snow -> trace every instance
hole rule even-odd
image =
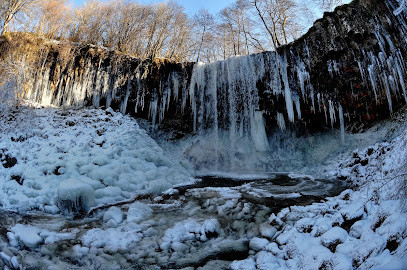
[[[4,149],[5,153],[17,159],[17,164],[9,168],[0,167],[0,194],[2,207],[23,212],[33,209],[43,209],[55,213],[55,205],[60,206],[63,211],[79,206],[85,211],[96,205],[103,205],[129,199],[136,194],[153,192],[158,193],[178,184],[191,181],[191,173],[189,169],[167,157],[159,146],[140,128],[135,120],[111,110],[86,109],[76,110],[52,109],[35,109],[22,107],[20,111],[14,114],[12,120],[2,124],[0,131],[0,149]],[[22,179],[22,186],[12,178]]]
[[[95,193],[93,188],[89,185],[84,183],[79,180],[75,179],[68,179],[60,182],[57,189],[57,204],[62,212],[70,212],[83,211],[87,212],[95,203]]]
[[[42,231],[38,228],[33,226],[25,226],[21,224],[16,224],[15,226],[11,228],[11,233],[8,233],[8,237],[11,241],[15,243],[15,241],[21,242],[23,244],[27,247],[33,249],[37,248],[39,245],[43,240],[44,239],[38,235]]]
[[[115,227],[120,224],[123,220],[123,213],[120,208],[116,207],[112,206],[114,207],[111,207],[104,213],[103,218],[103,222],[107,224],[108,227]]]
[[[105,230],[98,228],[92,229],[87,232],[81,238],[82,242],[85,247],[92,248],[103,248],[107,251],[111,252],[126,251],[133,245],[133,246],[142,239],[142,227],[136,224],[132,223],[130,224],[121,226],[117,228],[109,228]]]
[[[150,207],[140,202],[136,202],[132,204],[131,204],[128,210],[127,215],[127,222],[136,222],[136,223],[147,219],[152,216],[153,211]]]
[[[321,239],[321,241],[322,245],[331,249],[333,245],[336,245],[341,244],[345,242],[348,236],[348,233],[343,229],[339,227],[333,227],[322,235],[320,239]]]
[[[264,238],[254,237],[249,242],[249,246],[252,250],[257,251],[265,250],[265,248],[269,242],[268,240]]]
[[[407,130],[403,114],[394,116],[394,122],[374,127],[359,137],[349,134],[346,138],[356,140],[349,145],[359,145],[358,149],[331,156],[317,168],[315,178],[307,176],[311,172],[301,171],[290,174],[292,182],[299,181],[293,188],[300,188],[307,182],[314,183],[323,174],[331,177],[344,176],[355,185],[337,196],[302,206],[290,206],[274,212],[268,206],[253,202],[247,198],[262,198],[262,191],[256,184],[237,187],[217,187],[195,188],[182,192],[181,183],[194,183],[187,168],[164,155],[164,151],[140,129],[135,121],[110,111],[106,112],[98,110],[71,111],[40,109],[32,112],[26,120],[33,128],[24,133],[11,123],[3,130],[0,148],[7,147],[7,152],[19,161],[12,168],[0,168],[1,181],[2,209],[16,210],[0,221],[0,226],[7,230],[7,239],[0,238],[0,267],[18,265],[30,268],[56,268],[69,269],[73,265],[100,266],[110,269],[129,268],[136,263],[141,266],[181,268],[200,265],[236,269],[379,269],[403,266],[407,252],[407,213],[405,180],[407,156]],[[92,191],[96,207],[91,208],[92,214],[76,221],[58,214],[57,202],[65,200],[75,203],[93,201]],[[276,173],[234,173],[219,176],[261,181],[278,180]],[[281,187],[281,197],[300,199],[304,193],[292,193],[290,188]],[[18,172],[24,180],[22,185],[9,178]],[[7,138],[21,136],[26,138],[17,142]],[[330,140],[323,140],[320,144],[330,148]],[[365,146],[366,141],[378,140]],[[66,121],[72,121],[74,125],[66,125]],[[19,215],[20,208],[26,215]],[[123,129],[131,129],[130,135]],[[83,148],[89,151],[85,156]]]

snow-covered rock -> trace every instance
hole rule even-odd
[[[37,227],[33,226],[26,226],[21,224],[17,224],[10,229],[11,233],[8,234],[8,239],[9,237],[10,242],[15,243],[15,241],[19,241],[20,242],[25,246],[31,249],[35,249],[36,248],[42,243],[44,239],[39,235],[41,231],[42,230]]]
[[[153,211],[150,207],[140,202],[136,202],[132,204],[131,204],[128,210],[127,215],[127,222],[135,222],[137,223],[147,219],[152,216]]]
[[[91,207],[95,205],[95,194],[94,190],[91,185],[86,184],[81,181],[77,179],[67,179],[59,183],[57,191],[57,204],[61,211],[65,213],[78,212],[87,212]]]
[[[343,229],[339,227],[333,227],[333,228],[324,233],[321,237],[321,244],[328,248],[332,251],[334,251],[337,245],[345,242],[348,236],[348,233]]]
[[[264,238],[254,237],[249,241],[249,245],[250,249],[257,251],[265,250],[266,246],[270,243],[269,242],[268,240]]]
[[[107,225],[109,227],[115,227],[123,221],[123,213],[120,208],[116,207],[112,206],[114,207],[111,207],[105,212],[103,216],[103,220]]]

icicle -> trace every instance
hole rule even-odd
[[[152,126],[154,130],[156,126],[155,127],[156,122],[158,106],[158,100],[156,99],[150,101],[149,112],[149,118],[152,119]]]
[[[342,144],[346,143],[345,142],[345,128],[344,123],[343,110],[341,105],[339,103],[339,118],[340,122],[341,138]]]
[[[283,56],[281,57],[280,72],[281,70],[284,86],[284,93],[286,105],[286,108],[288,116],[290,122],[294,122],[294,111],[292,97],[291,91],[288,80],[287,69],[287,65],[286,58],[287,57]]]
[[[281,130],[285,130],[286,126],[285,127],[285,122],[284,115],[281,113],[277,112],[277,123],[280,129]]]
[[[403,71],[402,73],[402,68],[398,60],[398,59],[394,62],[396,62],[396,70],[399,78],[399,82],[402,89],[403,95],[406,102],[407,104],[407,99],[406,86],[404,80]]]
[[[381,77],[382,77],[382,82],[386,92],[386,96],[388,101],[389,109],[390,113],[392,113],[392,102],[391,97],[390,88],[387,76],[384,72]]]
[[[263,113],[260,111],[256,111],[254,114],[254,118],[252,123],[251,124],[251,134],[254,141],[255,147],[257,151],[265,151],[269,150],[269,144],[268,142],[264,124]]]
[[[365,82],[365,78],[364,71],[363,69],[360,61],[357,61],[359,69],[361,76],[363,82]]]
[[[378,104],[378,100],[376,86],[376,82],[375,77],[374,68],[373,64],[368,66],[368,71],[371,84],[374,92],[376,104]]]
[[[297,72],[298,82],[299,80],[302,96],[304,99],[305,97],[305,82],[309,82],[310,78],[310,77],[309,73],[305,70],[305,66],[303,62],[299,62],[297,65]]]
[[[129,96],[130,96],[131,90],[130,92],[131,83],[130,76],[127,81],[126,93],[124,98],[121,104],[121,106],[120,110],[122,114],[126,114],[127,105]]]
[[[301,113],[300,103],[300,99],[296,94],[293,98],[295,104],[298,117],[298,119],[301,119],[302,118]]]
[[[176,101],[178,100],[179,92],[179,85],[180,87],[179,82],[178,75],[174,72],[173,74],[172,72],[171,79],[172,77],[173,92],[174,100]]]
[[[335,111],[333,104],[331,100],[328,100],[329,106],[329,112],[331,125],[332,129],[335,122],[336,122]]]

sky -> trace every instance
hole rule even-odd
[[[226,7],[230,4],[234,2],[236,0],[176,0],[179,4],[185,7],[186,12],[190,15],[193,15],[198,12],[200,8],[205,8],[208,10],[213,14],[218,12],[222,9]],[[166,0],[138,0],[137,2],[145,4],[153,3],[157,3],[165,1]],[[85,1],[86,0],[73,0],[74,6],[78,6],[82,5]]]

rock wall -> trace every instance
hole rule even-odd
[[[19,57],[24,57],[24,47],[29,55],[35,49],[35,56],[31,62],[32,74],[29,79],[27,97],[46,106],[101,106],[110,107],[135,116],[150,119],[154,125],[173,125],[188,132],[209,130],[216,134],[221,130],[227,130],[231,137],[249,135],[255,142],[256,148],[266,148],[265,135],[277,127],[293,129],[300,133],[317,131],[332,127],[357,131],[380,119],[390,116],[392,112],[407,102],[406,91],[407,25],[405,11],[396,17],[392,12],[397,4],[393,1],[367,0],[355,0],[350,4],[339,7],[332,13],[327,13],[301,38],[272,52],[238,57],[212,63],[176,63],[166,59],[142,60],[100,47],[53,41],[45,41],[34,38],[36,46],[32,46],[33,41],[21,45],[17,35],[12,34],[0,40],[1,57],[15,53],[15,47],[20,48]]]

